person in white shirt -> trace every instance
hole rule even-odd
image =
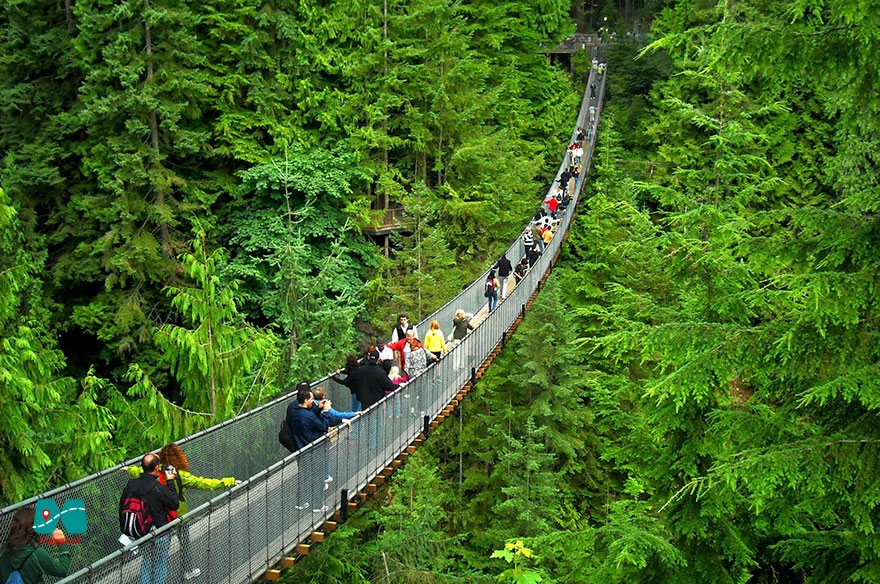
[[[406,337],[406,333],[413,330],[413,335],[418,339],[418,334],[415,325],[410,324],[408,320],[408,316],[406,313],[399,315],[398,323],[391,332],[391,343],[396,342]]]
[[[378,364],[387,372],[389,372],[394,364],[394,351],[386,345],[384,339],[376,339],[375,344],[376,349],[378,352]]]

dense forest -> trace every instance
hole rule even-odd
[[[608,94],[594,167],[566,247],[538,302],[476,389],[407,464],[371,509],[357,513],[293,572],[295,582],[331,582],[784,583],[880,582],[880,485],[878,353],[880,77],[880,32],[866,3],[787,0],[782,2],[669,0],[650,4],[601,4],[599,14],[619,40],[608,47]],[[488,0],[299,4],[242,0],[204,5],[175,0],[45,2],[16,0],[0,8],[3,28],[0,322],[2,496],[9,501],[119,459],[125,454],[225,418],[281,390],[292,379],[324,372],[373,327],[383,330],[398,309],[420,314],[446,297],[512,239],[547,182],[578,103],[579,80],[549,65],[535,47],[574,32],[567,3]],[[387,258],[362,236],[377,196],[402,202],[412,223]],[[651,25],[649,34],[630,36],[631,16]]]
[[[233,416],[305,378],[312,379],[340,366],[361,340],[389,330],[399,310],[424,315],[450,297],[515,236],[549,178],[578,102],[579,84],[536,50],[575,31],[568,5],[559,1],[339,1],[323,3],[245,0],[202,3],[185,0],[13,0],[0,5],[0,339],[0,503],[16,501]],[[404,230],[393,235],[388,258],[364,233],[384,216],[387,201],[405,208]]]
[[[651,21],[650,39],[610,46],[608,91],[595,166],[564,253],[532,311],[457,413],[420,450],[370,512],[357,515],[292,577],[298,582],[364,582],[749,583],[880,583],[880,551],[876,532],[880,518],[880,389],[878,385],[878,279],[880,275],[878,57],[880,33],[858,2],[669,2]]]

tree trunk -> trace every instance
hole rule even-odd
[[[149,0],[144,0],[145,17],[144,21],[145,33],[145,50],[147,57],[147,67],[145,85],[147,86],[151,83],[153,75],[151,32],[149,25],[147,22],[146,15],[150,8]],[[155,156],[153,165],[157,167],[159,158],[159,137],[157,113],[155,109],[151,109],[149,113],[150,141]],[[164,253],[167,258],[173,258],[174,254],[171,244],[167,223],[163,221],[159,224],[160,240],[160,244]],[[165,203],[165,193],[163,187],[159,186],[156,189],[156,206],[160,208],[164,207]]]
[[[72,31],[74,26],[71,5],[69,0],[65,0],[65,17],[68,31]]]

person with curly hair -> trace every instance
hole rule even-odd
[[[208,491],[232,487],[242,482],[232,477],[218,479],[208,478],[197,476],[191,473],[189,464],[185,454],[179,445],[174,442],[163,447],[159,452],[159,457],[163,466],[176,468],[177,478],[167,485],[178,495],[180,503],[177,513],[179,517],[184,516],[188,510],[188,506],[185,495],[186,488]],[[178,532],[181,550],[181,559],[185,581],[198,577],[201,573],[200,568],[194,566],[193,552],[190,540],[189,527],[184,518],[183,523]],[[141,467],[133,466],[127,469],[129,474],[135,478],[141,474]]]
[[[16,511],[11,522],[9,534],[0,563],[0,582],[6,582],[12,573],[17,570],[26,584],[42,584],[44,575],[63,577],[69,573],[71,558],[69,549],[65,544],[65,536],[61,528],[56,528],[51,535],[52,543],[60,550],[56,560],[46,549],[38,547],[39,537],[34,530],[33,526],[35,511],[33,507],[24,507]]]

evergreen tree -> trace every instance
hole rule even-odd
[[[363,218],[366,201],[353,195],[353,184],[362,178],[350,153],[341,150],[329,151],[315,149],[310,152],[294,152],[241,173],[242,184],[235,194],[236,200],[224,235],[230,242],[232,257],[226,269],[228,277],[241,279],[246,296],[245,309],[252,322],[271,324],[284,337],[283,378],[292,383],[325,373],[354,351],[355,331],[353,324],[363,308],[363,283],[367,277],[367,269],[378,263],[377,250],[357,233],[358,220]]]
[[[79,291],[71,303],[70,324],[103,343],[102,359],[115,365],[121,355],[139,354],[144,357],[152,351],[150,328],[170,312],[160,293],[173,279],[179,269],[176,257],[185,249],[190,213],[211,203],[217,189],[200,181],[208,170],[199,160],[210,133],[209,121],[201,117],[207,103],[216,98],[207,82],[205,45],[198,34],[202,16],[183,0],[131,0],[121,3],[98,0],[75,3],[73,10],[77,31],[74,43],[78,65],[85,71],[78,106],[64,113],[78,133],[73,149],[79,158],[83,179],[71,186],[57,237],[61,252],[52,270],[57,289]]]
[[[638,186],[641,202],[623,184],[612,194],[618,205],[645,204],[657,233],[636,232],[637,223],[622,224],[627,242],[612,247],[599,241],[592,253],[610,268],[604,294],[590,312],[602,326],[589,344],[629,370],[628,378],[645,392],[635,404],[643,419],[612,452],[649,502],[643,511],[659,514],[688,568],[664,573],[676,581],[770,580],[772,574],[804,572],[809,581],[838,581],[843,576],[872,582],[876,557],[866,536],[874,527],[865,519],[871,496],[851,476],[870,471],[872,432],[864,423],[873,413],[873,381],[862,375],[874,367],[875,354],[858,340],[871,337],[872,305],[865,287],[875,266],[864,215],[866,180],[845,182],[850,190],[835,189],[814,151],[835,150],[822,115],[826,99],[824,71],[814,83],[798,69],[799,49],[775,71],[755,68],[768,44],[782,51],[775,34],[790,28],[774,7],[722,4],[702,8],[683,2],[666,13],[656,30],[664,35],[656,46],[667,48],[681,72],[656,91],[658,164],[650,180]],[[662,566],[655,554],[639,577],[655,578]],[[636,272],[618,262],[654,256]],[[846,122],[858,116],[851,110],[839,114]],[[861,162],[841,152],[834,159]],[[846,7],[836,7],[831,14],[846,14]],[[620,393],[628,401],[639,393]],[[799,18],[793,29],[803,32]]]
[[[71,160],[69,149],[70,131],[60,118],[75,103],[77,86],[81,75],[76,66],[72,44],[74,25],[70,3],[50,3],[37,0],[12,0],[0,6],[0,122],[0,155],[2,159],[2,181],[8,196],[15,201],[19,210],[19,220],[27,224],[36,223],[34,229],[42,230],[57,222],[57,214],[64,202],[65,182],[77,176],[76,165]]]
[[[165,353],[184,398],[182,405],[200,415],[208,415],[211,422],[223,420],[240,412],[235,409],[245,404],[259,403],[264,387],[268,380],[274,380],[274,355],[277,344],[273,336],[250,325],[239,315],[236,303],[238,284],[235,280],[223,285],[218,275],[218,262],[222,260],[222,250],[208,252],[204,234],[200,234],[194,242],[194,252],[183,256],[183,265],[194,286],[169,286],[168,293],[172,298],[172,306],[180,313],[182,324],[164,324],[157,331],[156,343]]]
[[[110,445],[112,419],[107,410],[98,404],[96,392],[88,385],[79,389],[75,380],[62,374],[64,359],[47,324],[49,320],[48,307],[42,292],[40,276],[45,260],[45,252],[31,250],[15,208],[0,188],[0,397],[0,433],[3,445],[0,453],[0,503],[4,506],[60,482],[78,478],[83,470],[98,470],[113,464],[116,454]]]
[[[501,492],[507,498],[497,501],[493,508],[493,512],[506,518],[509,528],[526,536],[548,531],[561,511],[557,496],[558,488],[552,472],[555,457],[547,452],[543,442],[545,433],[543,428],[539,429],[530,416],[524,425],[521,439],[507,435],[507,446],[499,454],[499,463],[495,468],[496,472],[502,474],[507,485],[500,488]]]

